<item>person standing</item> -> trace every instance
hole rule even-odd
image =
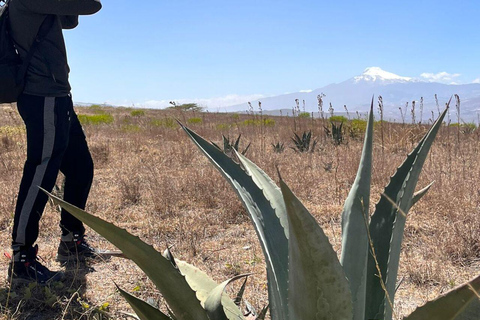
[[[48,199],[39,187],[49,191],[53,190],[59,170],[65,175],[64,200],[80,208],[85,208],[93,177],[93,163],[82,128],[74,111],[69,80],[69,69],[62,29],[74,29],[78,24],[78,15],[89,15],[98,12],[102,6],[99,0],[10,0],[9,7],[10,32],[16,48],[22,58],[26,57],[34,41],[38,41],[26,74],[24,91],[17,100],[18,110],[26,126],[27,136],[27,158],[25,163],[15,211],[12,238],[13,257],[8,274],[10,281],[21,283],[37,282],[43,284],[62,278],[62,273],[51,271],[37,260],[38,245],[35,245],[39,230],[39,222]],[[61,262],[93,256],[98,252],[85,241],[85,229],[83,223],[62,209],[61,213],[60,226],[62,233],[56,259]],[[43,30],[44,39],[38,39],[39,30],[46,26],[49,30]],[[50,23],[43,22],[51,19]]]

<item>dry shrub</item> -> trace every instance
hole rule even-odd
[[[409,281],[416,286],[420,287],[428,285],[437,286],[445,283],[445,279],[443,276],[442,268],[442,264],[435,260],[423,257],[423,256],[416,252],[413,257],[406,252],[405,255],[405,260],[409,261],[406,262],[404,268]]]
[[[2,148],[7,151],[11,149],[12,149],[15,144],[14,140],[10,137],[6,135],[4,135],[3,137],[2,135],[1,142]]]
[[[120,186],[121,200],[123,205],[136,205],[140,203],[142,197],[140,183],[140,179],[137,177],[124,177],[120,179]]]
[[[445,252],[453,263],[463,265],[470,265],[473,263],[480,261],[480,219],[468,216],[452,224],[452,228],[445,236],[444,244]]]
[[[174,213],[175,208],[178,204],[178,195],[174,180],[166,176],[162,175],[150,175],[146,177],[147,189],[148,195],[153,205],[153,213],[157,214],[161,216],[168,216]]]
[[[104,143],[100,144],[94,144],[89,146],[90,151],[96,167],[104,165],[108,163],[109,161],[110,153],[110,149],[108,144]]]

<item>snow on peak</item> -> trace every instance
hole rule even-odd
[[[406,82],[414,80],[409,77],[405,77],[401,76],[385,71],[378,67],[370,67],[365,69],[362,75],[354,77],[354,82],[356,83],[361,81],[374,82],[378,81],[391,83],[394,82]]]

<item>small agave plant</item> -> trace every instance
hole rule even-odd
[[[230,138],[229,137],[225,137],[225,135],[222,135],[223,141],[223,149],[215,143],[213,142],[211,143],[215,146],[220,150],[221,150],[226,154],[230,156],[232,155],[234,151],[239,152],[240,152],[239,148],[239,144],[241,136],[241,134],[240,133],[236,140],[230,140]],[[250,147],[251,143],[249,143],[246,148],[242,151],[241,152],[242,155],[245,155]]]
[[[270,314],[272,320],[300,320],[323,319],[349,320],[394,319],[394,301],[401,246],[405,224],[409,209],[430,189],[430,185],[414,193],[422,167],[447,110],[440,117],[393,175],[371,217],[368,211],[369,206],[373,140],[373,101],[357,176],[342,211],[342,252],[340,260],[317,222],[280,177],[280,189],[263,171],[241,154],[237,153],[239,164],[189,129],[182,126],[192,140],[231,184],[247,209],[256,231],[266,260]],[[141,319],[185,319],[220,320],[245,319],[233,301],[223,294],[225,287],[235,278],[218,285],[202,272],[185,262],[177,261],[167,252],[165,257],[153,248],[127,232],[66,203],[51,195],[53,200],[114,244],[145,271],[163,295],[171,310],[170,314],[166,315],[144,302],[119,289]],[[423,320],[427,319],[444,320],[478,320],[480,312],[480,276],[417,309],[404,320]]]
[[[282,153],[284,150],[284,143],[279,141],[276,144],[274,143],[271,144],[273,148],[273,151],[276,153]]]
[[[316,144],[317,144],[317,140],[313,140],[313,143],[312,140],[312,133],[313,132],[309,131],[310,132],[304,131],[301,137],[296,133],[294,131],[294,137],[290,138],[294,143],[295,147],[289,147],[292,149],[296,152],[304,153],[305,152],[314,152]]]

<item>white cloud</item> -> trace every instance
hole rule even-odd
[[[196,103],[200,106],[206,108],[211,111],[224,111],[226,107],[248,102],[267,97],[261,94],[243,95],[231,94],[225,96],[209,98],[190,98],[192,99],[184,98],[179,99],[157,100],[149,100],[141,102],[129,103],[128,105],[138,107],[158,109],[162,109],[171,106],[169,102],[174,100],[177,104],[190,103]],[[114,105],[126,105],[125,103],[118,103],[115,101],[110,101],[107,103]]]
[[[480,78],[478,78],[474,80],[471,82],[474,83],[480,84]]]
[[[305,90],[301,90],[298,92],[305,93],[309,93],[313,91],[312,89],[303,89]]]
[[[462,74],[456,73],[452,74],[445,72],[440,72],[438,73],[421,73],[420,77],[430,82],[435,82],[453,84],[457,84],[453,81],[461,75]]]

